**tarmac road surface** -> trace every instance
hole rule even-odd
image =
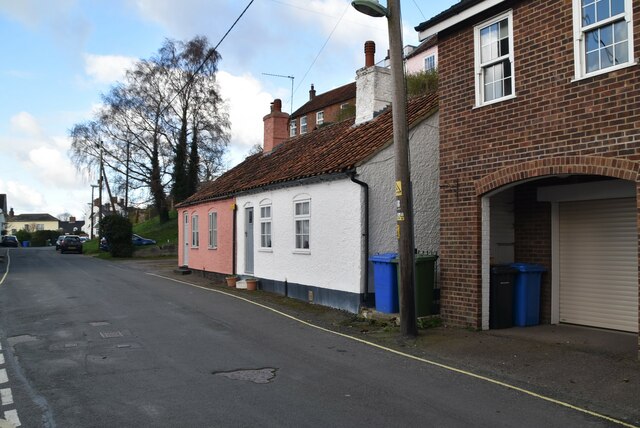
[[[10,250],[10,270],[0,287],[0,337],[7,380],[0,388],[12,390],[12,405],[23,427],[257,426],[446,427],[470,426],[567,427],[608,426],[611,422],[509,389],[425,364],[310,327],[241,300],[148,275],[127,266],[74,254],[60,254],[51,247]],[[0,416],[10,408],[3,404]]]

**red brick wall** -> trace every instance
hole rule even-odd
[[[552,1],[537,0],[513,3],[515,82],[515,98],[475,109],[474,47],[473,22],[456,32],[439,35],[439,69],[441,89],[440,110],[441,238],[442,315],[448,324],[480,328],[481,324],[481,195],[504,184],[527,178],[562,172],[604,175],[636,180],[638,169],[640,154],[640,66],[634,66],[574,82],[572,0]],[[535,218],[541,222],[518,232],[518,242],[534,237],[539,238],[529,246],[517,246],[516,253],[526,257],[538,250],[546,265],[550,259],[548,206],[535,203],[535,198],[525,190],[517,199],[516,209],[528,220]],[[636,61],[640,56],[640,1],[634,3],[634,46]],[[548,299],[548,284],[543,285],[543,307]],[[482,18],[500,14],[503,9]],[[545,312],[543,322],[550,315]]]
[[[324,123],[336,122],[339,113],[341,109],[340,106],[347,103],[351,105],[355,105],[355,98],[332,105],[327,106],[320,110],[324,111]],[[313,131],[316,127],[316,111],[306,114],[307,120],[307,132]],[[300,135],[300,119],[299,117],[295,119],[296,121],[296,135]]]

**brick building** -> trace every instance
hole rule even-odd
[[[351,112],[355,111],[356,88],[356,83],[352,82],[321,94],[317,95],[313,83],[309,92],[309,101],[292,113],[289,123],[289,136],[292,137],[305,134],[314,130],[321,126],[350,117],[347,112]],[[342,118],[341,114],[348,114]]]
[[[640,2],[631,0],[491,1],[464,0],[416,27],[421,39],[438,35],[438,67],[440,79],[440,170],[442,315],[450,324],[488,329],[490,270],[492,263],[529,262],[542,264],[548,271],[542,276],[541,323],[569,323],[637,333],[639,316],[638,288],[638,193],[640,178],[640,69],[637,60],[640,55]]]

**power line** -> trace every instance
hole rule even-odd
[[[426,21],[426,18],[424,14],[418,5],[415,0],[412,0],[414,4],[422,16],[424,20],[425,19]]]
[[[328,43],[336,29],[351,6],[348,3],[347,6],[334,27],[311,64],[303,76],[300,82],[296,88],[296,92],[304,81],[306,77],[315,63],[318,58]]]
[[[218,48],[227,36],[243,16],[251,5],[253,4],[254,0],[251,0],[242,12],[226,32],[213,49],[209,52],[205,58],[188,80],[183,86],[172,98],[162,110],[160,114],[163,114],[170,106],[173,102],[192,82],[195,77],[202,69],[206,64],[209,59],[216,53]]]

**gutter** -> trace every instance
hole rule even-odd
[[[237,240],[236,236],[237,226],[237,206],[234,200],[234,202],[232,205],[233,216],[232,229],[232,270],[231,274],[236,276],[236,256]]]
[[[369,245],[369,188],[368,184],[355,178],[357,172],[353,171],[348,175],[351,181],[361,186],[364,193],[364,204],[365,208],[364,217],[364,223],[362,233],[364,240],[363,260],[364,280],[363,279],[364,284],[363,301],[366,303],[368,299],[369,273],[368,265]]]

